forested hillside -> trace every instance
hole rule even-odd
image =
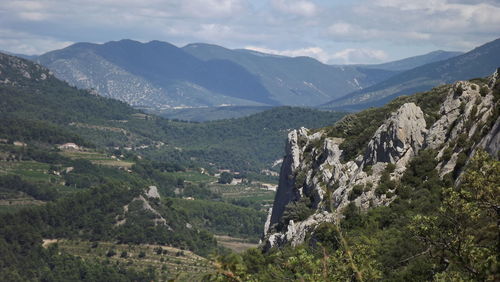
[[[0,78],[4,83],[0,85],[1,102],[0,106],[2,117],[10,118],[12,122],[2,124],[10,127],[9,132],[15,131],[21,134],[20,126],[29,123],[46,123],[48,127],[59,126],[66,132],[72,132],[92,141],[92,146],[102,148],[127,147],[138,150],[137,154],[158,160],[175,160],[187,166],[192,165],[192,157],[199,163],[208,167],[211,162],[217,167],[235,170],[260,172],[263,168],[269,168],[273,162],[281,157],[284,139],[288,130],[302,126],[315,127],[324,126],[333,122],[342,117],[343,113],[328,112],[288,107],[274,109],[244,118],[204,123],[192,123],[177,121],[171,121],[142,113],[119,101],[92,95],[88,91],[76,89],[57,79],[42,67],[28,61],[5,55],[0,58],[3,69]],[[8,67],[12,64],[18,68]],[[29,77],[22,74],[28,73]]]
[[[214,177],[199,173],[197,166],[185,157],[160,162],[147,159],[136,151],[122,149],[126,147],[143,145],[157,137],[165,137],[161,126],[170,122],[146,115],[121,102],[93,95],[88,92],[71,87],[55,78],[44,68],[21,59],[1,54],[0,59],[0,217],[0,263],[1,281],[48,280],[71,280],[148,281],[160,276],[167,278],[190,271],[175,268],[158,260],[163,266],[162,270],[149,268],[143,262],[143,252],[133,251],[130,246],[141,248],[149,244],[158,248],[177,248],[176,253],[166,256],[168,260],[191,258],[191,252],[205,256],[228,250],[219,247],[213,234],[242,236],[252,241],[258,238],[265,215],[260,209],[233,205],[220,194],[210,190],[207,185]],[[89,244],[93,241],[84,261],[74,250],[79,244]],[[190,269],[208,271],[212,268],[207,260],[203,259],[203,268],[196,262],[189,263]],[[63,241],[64,251],[55,245],[42,247],[42,241]],[[114,250],[129,244],[129,254],[116,255]],[[197,198],[199,211],[191,207],[191,201],[182,198]],[[112,248],[102,254],[99,242]],[[149,120],[153,128],[139,130],[147,125]],[[203,218],[207,213],[213,218],[208,222]],[[108,259],[115,259],[118,264],[113,266]],[[113,133],[118,133],[121,137],[113,139]],[[192,167],[182,166],[187,161]],[[140,264],[133,266],[131,259]]]

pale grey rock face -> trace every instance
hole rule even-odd
[[[376,132],[366,151],[365,157],[359,156],[356,161],[350,161],[346,163],[341,162],[342,151],[338,145],[343,141],[338,138],[328,138],[322,131],[311,134],[304,128],[289,132],[285,158],[281,167],[280,181],[273,208],[270,221],[265,227],[267,246],[281,245],[285,242],[295,245],[302,243],[307,233],[312,232],[317,225],[322,222],[332,222],[340,218],[342,210],[350,203],[349,194],[355,185],[371,186],[355,200],[359,206],[365,209],[370,207],[388,204],[392,200],[385,197],[377,197],[373,191],[378,182],[387,162],[398,163],[404,169],[407,161],[416,154],[422,146],[424,139],[426,125],[422,110],[413,103],[402,105]],[[311,208],[316,211],[312,216],[301,222],[290,221],[286,228],[274,233],[273,227],[279,223],[286,206],[293,201],[297,201],[304,197],[309,197],[311,201]],[[362,170],[365,164],[373,165],[372,169],[373,173],[369,175]],[[295,183],[302,180],[304,183]]]
[[[416,155],[423,146],[426,132],[426,122],[424,118],[424,114],[420,108],[413,103],[406,103],[399,108],[384,124],[379,127],[368,145],[365,156],[365,165],[372,165],[378,162],[391,163],[395,163],[397,168],[400,173],[405,169],[406,165],[410,158]]]
[[[147,190],[146,191],[146,195],[148,198],[159,199],[160,199],[160,195],[156,186],[149,186]]]
[[[269,233],[269,229],[271,222],[271,217],[273,208],[271,208],[273,207],[269,208],[268,213],[264,227],[264,233],[265,235],[268,231]]]
[[[316,228],[320,223],[325,222],[332,222],[335,220],[332,213],[323,212],[314,214],[305,220],[296,223],[292,220],[288,223],[286,232],[270,234],[265,242],[264,249],[268,250],[273,247],[282,246],[286,244],[290,244],[294,247],[304,242],[306,236]]]
[[[292,176],[300,163],[301,152],[298,143],[298,137],[299,131],[293,130],[288,135],[286,150],[287,153],[283,160],[282,166],[281,167],[279,183],[273,206],[270,219],[270,225],[278,223],[282,215],[286,205],[290,202],[298,199],[298,192],[289,187],[294,187],[295,180]]]
[[[455,138],[462,132],[464,125],[471,113],[475,104],[480,111],[488,110],[492,105],[491,97],[486,97],[484,100],[479,93],[479,86],[469,82],[463,81],[455,84],[448,94],[444,102],[440,108],[440,112],[441,118],[434,123],[429,130],[426,140],[426,145],[430,148],[437,149],[444,143]],[[460,95],[457,89],[461,87],[463,92]]]
[[[156,186],[149,186],[145,192],[145,197],[142,195],[137,196],[130,202],[139,201],[142,203],[142,209],[151,212],[155,217],[151,219],[155,226],[160,225],[166,226],[169,231],[174,231],[167,223],[166,219],[154,208],[153,208],[148,200],[161,199]],[[117,219],[115,226],[119,226],[125,224],[127,221],[127,214],[129,211],[129,203],[123,207],[123,214],[124,218],[120,220]]]
[[[480,146],[491,155],[494,156],[498,157],[498,153],[500,150],[500,118],[498,119],[497,119],[493,127],[489,133],[481,140]]]
[[[14,56],[11,56],[0,53],[0,84],[4,84],[13,85],[19,84],[19,78],[16,76],[20,76],[27,80],[42,81],[47,79],[51,77],[52,75],[49,70],[39,65],[27,64],[25,60]],[[9,68],[13,69],[15,73],[10,74],[4,71],[2,72],[3,69],[7,69]]]
[[[449,148],[451,141],[456,140],[460,136],[466,135],[469,140],[473,140],[475,135],[488,130],[488,133],[482,138],[480,142],[471,144],[473,153],[469,155],[470,158],[479,147],[483,148],[493,156],[497,157],[499,146],[498,119],[491,129],[487,128],[487,122],[492,116],[495,106],[493,96],[491,89],[495,84],[495,82],[498,77],[498,73],[494,74],[489,81],[490,91],[486,96],[482,97],[480,93],[480,86],[467,81],[458,82],[454,85],[440,109],[442,117],[433,124],[426,139],[426,146],[435,149],[440,149],[437,158],[441,159],[447,149],[453,151],[449,160],[440,161],[437,168],[441,177],[454,171],[456,166],[459,154],[463,152],[462,144],[456,144],[454,148]],[[463,90],[461,94],[456,90],[459,85]],[[467,124],[473,124],[468,127]]]

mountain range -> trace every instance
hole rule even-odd
[[[63,49],[52,51],[39,56],[24,57],[38,62],[47,67],[59,78],[79,88],[90,89],[95,93],[126,102],[133,106],[171,118],[208,120],[243,116],[268,107],[284,105],[316,107],[346,111],[354,111],[374,106],[381,106],[395,97],[428,90],[435,86],[458,80],[484,76],[493,71],[500,63],[500,39],[484,44],[466,53],[439,51],[387,63],[370,65],[327,65],[309,57],[290,57],[267,54],[245,49],[228,49],[220,46],[202,43],[193,43],[180,48],[166,42],[154,41],[146,43],[126,39],[102,44],[86,43],[77,43]],[[223,110],[226,106],[250,107],[248,111]],[[197,117],[197,108],[214,108],[204,111],[208,117]],[[178,111],[174,109],[187,109],[187,111]]]
[[[143,43],[131,40],[122,40],[102,44],[78,43],[63,49],[52,51],[37,57],[36,61],[46,66],[59,78],[81,88],[89,88],[103,96],[119,99],[132,105],[148,109],[153,109],[157,112],[169,108],[206,107],[234,105],[239,106],[273,106],[280,105],[313,106],[325,103],[352,92],[376,85],[406,69],[457,55],[457,52],[436,52],[391,63],[367,66],[327,65],[308,57],[289,57],[272,55],[244,49],[231,50],[220,46],[200,43],[190,44],[180,48],[166,42],[154,41]]]
[[[418,92],[426,91],[436,86],[453,82],[459,80],[471,79],[478,77],[483,77],[495,71],[500,65],[500,38],[492,41],[463,54],[444,60],[426,64],[400,73],[386,80],[366,88],[354,92],[332,101],[324,105],[325,108],[349,110],[357,110],[375,106],[381,106],[398,96],[405,95],[409,95]]]

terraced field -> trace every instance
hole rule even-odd
[[[214,192],[220,193],[225,200],[232,201],[245,201],[255,203],[259,203],[263,210],[267,210],[267,208],[271,207],[274,201],[275,191],[269,189],[263,185],[259,183],[254,183],[250,184],[239,184],[235,185],[219,184],[213,184],[208,187]]]
[[[162,281],[167,281],[171,279],[175,279],[175,281],[200,281],[207,274],[214,272],[215,267],[210,261],[191,252],[167,246],[153,245],[137,245],[117,244],[110,242],[95,242],[75,240],[52,240],[46,239],[43,246],[48,247],[52,244],[56,244],[61,251],[86,259],[94,259],[100,261],[105,264],[119,265],[130,268],[152,271],[155,272]]]
[[[134,163],[130,161],[122,160],[115,158],[110,157],[103,153],[92,151],[64,151],[60,153],[63,154],[62,155],[72,159],[84,159],[89,161],[95,164],[108,166],[119,167],[130,168]]]

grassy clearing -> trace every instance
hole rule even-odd
[[[205,274],[213,272],[214,268],[210,261],[193,253],[188,251],[166,246],[152,245],[137,245],[115,244],[111,242],[95,242],[75,240],[58,240],[57,244],[60,250],[85,259],[94,259],[105,264],[115,265],[119,265],[130,268],[154,271],[160,279],[160,281],[167,281],[170,279],[175,279],[175,281],[200,281]],[[57,241],[47,239],[43,241],[45,247]]]
[[[44,201],[37,200],[21,192],[8,192],[0,191],[0,213],[13,213],[21,209],[26,207],[45,204]]]
[[[24,161],[12,162],[0,161],[0,174],[15,174],[20,176],[28,181],[41,182],[45,182],[56,181],[57,177],[53,175],[47,174],[50,166],[47,164],[34,161]]]
[[[118,167],[123,167],[130,168],[134,163],[134,162],[115,159],[107,156],[106,154],[93,151],[64,151],[60,154],[72,159],[84,159],[89,161],[95,164],[107,166]]]
[[[210,189],[215,192],[222,194],[223,199],[232,200],[247,200],[260,203],[264,208],[270,207],[274,203],[275,191],[265,189],[258,184],[245,184],[233,185],[211,184]]]
[[[249,239],[245,239],[233,237],[220,235],[215,235],[216,238],[218,243],[223,246],[234,251],[235,252],[240,253],[245,251],[251,248],[255,248],[259,246],[257,245],[259,244],[251,243],[247,240]]]
[[[170,175],[176,178],[182,178],[186,181],[194,183],[208,183],[217,181],[216,177],[201,173],[201,172],[197,171],[193,171],[187,170],[189,171],[171,172],[164,173]]]

